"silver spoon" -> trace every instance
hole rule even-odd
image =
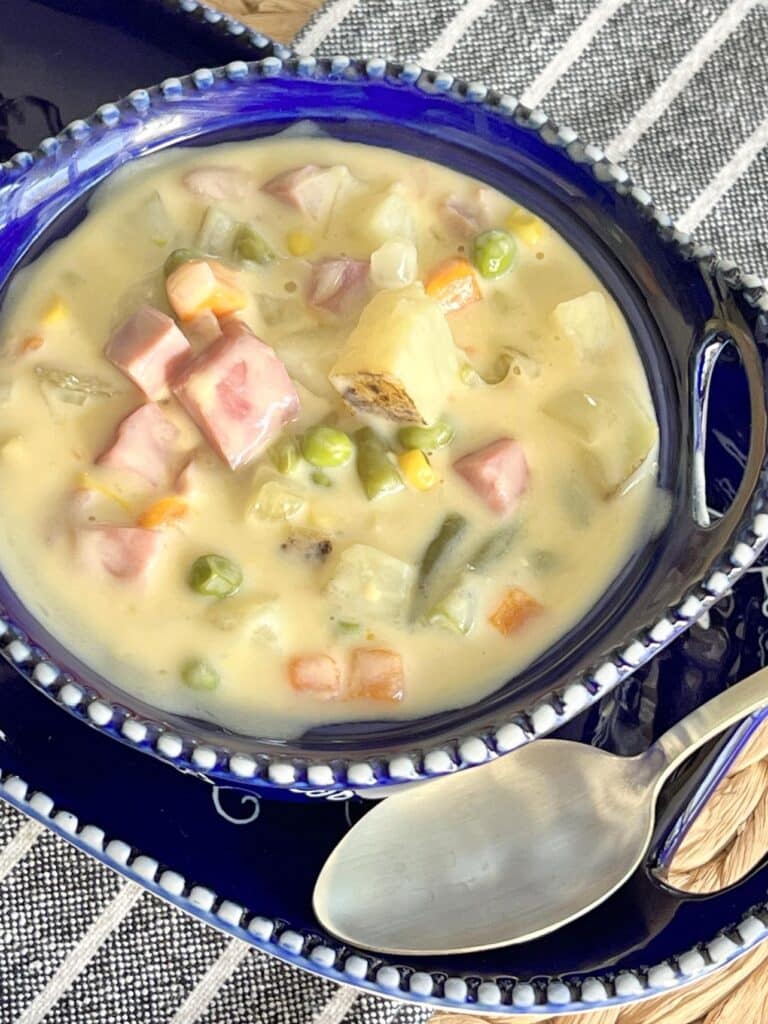
[[[646,855],[654,824],[656,799],[665,780],[691,753],[732,724],[768,704],[768,671],[766,667],[690,713],[641,755],[623,758],[577,742],[540,740],[478,768],[411,787],[381,802],[352,828],[327,859],[314,888],[314,911],[325,928],[349,944],[387,954],[428,955],[459,954],[522,942],[552,931],[601,904],[628,879]]]

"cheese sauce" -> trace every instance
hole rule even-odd
[[[420,716],[475,701],[521,670],[584,616],[645,537],[655,494],[656,424],[647,381],[627,323],[600,279],[555,231],[499,193],[446,168],[391,151],[330,140],[288,138],[186,151],[131,167],[98,192],[83,223],[16,279],[0,323],[0,567],[25,604],[46,628],[94,669],[151,704],[266,736],[296,735],[311,724],[352,719]],[[276,421],[263,441],[233,470],[210,438],[222,425],[203,418],[223,386],[203,375],[194,384],[198,413],[175,391],[181,366],[216,344],[223,325],[261,360],[273,357],[251,341],[249,330],[276,353],[268,379],[299,397],[298,418],[287,398]],[[96,460],[113,445],[120,422],[149,399],[104,353],[115,331],[145,304],[175,320],[193,350],[167,373],[171,389],[155,401],[172,441],[156,450],[162,479],[153,483],[119,459]],[[184,273],[203,264],[218,273],[217,296],[179,314]],[[406,432],[419,419],[444,423],[442,446]],[[123,548],[103,526],[138,527],[143,548]],[[371,464],[392,486],[371,497]]]

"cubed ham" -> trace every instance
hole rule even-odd
[[[156,487],[167,485],[172,474],[175,457],[175,448],[179,433],[177,428],[156,403],[147,403],[130,414],[119,424],[113,442],[96,460],[98,464],[122,471],[128,471],[139,476],[151,486]]]
[[[309,164],[276,175],[262,186],[262,190],[268,193],[280,201],[299,210],[312,220],[324,221],[330,214],[341,183],[348,174],[347,168],[339,165],[330,167]]]
[[[77,529],[75,533],[75,547],[77,556],[89,571],[106,574],[126,581],[142,581],[146,579],[158,557],[163,542],[160,532],[139,527],[104,524],[96,524]]]
[[[155,401],[169,396],[168,382],[192,352],[190,344],[171,318],[149,305],[143,305],[113,333],[105,349],[105,355],[116,366],[150,399]]]
[[[285,425],[298,417],[301,406],[296,390],[283,364],[272,349],[254,335],[241,321],[229,320],[222,326],[222,335],[184,368],[173,385],[174,392],[214,449],[235,470],[261,453],[281,431]]]
[[[325,701],[337,699],[341,691],[341,673],[338,663],[329,654],[312,654],[292,658],[289,665],[289,677],[292,688],[297,692],[307,694],[317,699]]]
[[[323,308],[335,313],[346,314],[361,306],[366,298],[369,269],[369,262],[343,257],[322,260],[314,264],[309,286],[309,301],[311,305]]]
[[[210,166],[196,169],[187,173],[183,179],[183,184],[191,193],[217,201],[223,201],[230,200],[239,201],[247,198],[254,186],[254,180],[250,174],[238,168]]]
[[[523,447],[518,441],[508,438],[501,438],[476,451],[467,454],[455,462],[453,467],[467,482],[491,510],[500,514],[509,514],[515,509],[521,496],[526,490],[529,472]]]
[[[166,281],[166,290],[169,303],[181,321],[193,320],[206,310],[218,316],[223,316],[244,308],[247,302],[246,294],[238,287],[234,274],[218,262],[211,260],[190,260],[183,263],[169,275]]]
[[[365,697],[375,700],[398,701],[403,700],[405,677],[402,657],[398,652],[388,649],[365,648],[361,647],[353,650],[351,654],[348,697]]]

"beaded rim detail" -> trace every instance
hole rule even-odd
[[[626,969],[581,979],[570,977],[538,977],[534,982],[510,976],[447,975],[443,972],[425,972],[353,950],[318,932],[300,930],[285,921],[263,916],[185,877],[170,866],[116,838],[107,836],[98,825],[80,822],[75,814],[58,807],[46,793],[32,790],[17,774],[0,772],[0,795],[18,810],[35,819],[83,851],[181,909],[273,956],[338,983],[345,983],[378,994],[450,1009],[483,1010],[505,1014],[544,1014],[573,1012],[632,1003],[694,982],[747,953],[768,936],[768,903],[748,911],[735,925],[719,932],[714,938],[665,961],[640,970]]]
[[[476,728],[437,748],[355,762],[342,756],[331,759],[244,753],[218,745],[203,744],[191,733],[182,737],[156,720],[136,717],[63,672],[10,621],[0,617],[0,653],[32,683],[85,722],[188,771],[207,774],[216,779],[249,783],[263,789],[284,790],[307,797],[346,799],[357,790],[431,778],[481,764],[555,730],[601,698],[680,635],[731,588],[768,544],[768,513],[764,513],[765,481],[756,491],[731,551],[721,553],[717,566],[657,622],[606,655],[601,664],[523,711],[515,712],[478,735]],[[151,89],[137,89],[118,102],[102,105],[90,119],[71,122],[58,137],[43,140],[35,153],[20,152],[0,167],[0,190],[56,154],[63,144],[76,147],[120,124],[124,112],[144,117],[152,108],[209,90],[219,81],[239,82],[267,77],[386,80],[391,86],[450,96],[459,102],[477,105],[538,134],[547,145],[564,151],[575,163],[590,167],[597,182],[632,200],[641,216],[654,222],[665,243],[673,245],[684,259],[699,262],[710,273],[718,271],[732,290],[743,293],[745,300],[762,313],[768,313],[768,293],[756,275],[742,273],[734,264],[716,259],[711,249],[675,228],[669,215],[658,209],[647,192],[632,182],[626,170],[610,161],[599,147],[582,142],[573,130],[554,124],[540,108],[528,109],[513,96],[496,93],[477,83],[465,83],[446,72],[430,72],[413,63],[397,64],[380,59],[356,60],[343,56],[326,59],[272,56],[256,62],[233,61],[219,69],[202,68],[183,78],[169,78]],[[241,34],[242,25],[192,0],[178,0],[178,9],[198,13],[209,22],[226,21],[233,35]]]

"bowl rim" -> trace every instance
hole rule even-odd
[[[768,514],[761,511],[765,502],[768,474],[764,468],[732,547],[718,556],[715,567],[655,622],[630,636],[620,648],[613,648],[585,675],[550,689],[547,696],[480,729],[477,725],[457,729],[456,739],[411,754],[378,752],[358,761],[338,750],[320,756],[283,751],[251,753],[238,752],[236,735],[231,744],[202,742],[191,721],[185,729],[167,726],[158,707],[153,717],[129,711],[130,699],[114,701],[101,696],[93,686],[62,670],[40,645],[35,645],[0,605],[0,652],[24,677],[74,715],[120,740],[157,756],[184,770],[205,774],[211,778],[312,797],[344,798],[354,791],[418,781],[474,767],[553,731],[599,700],[683,632],[733,586],[768,543]],[[610,161],[600,147],[582,141],[572,129],[557,125],[540,108],[528,109],[513,96],[495,92],[480,83],[463,81],[448,73],[428,71],[413,62],[397,63],[380,58],[362,59],[270,56],[254,62],[237,60],[217,69],[201,68],[185,76],[169,78],[149,89],[136,89],[125,98],[100,106],[92,116],[72,122],[57,137],[44,139],[34,152],[21,151],[0,167],[0,195],[26,175],[45,175],[41,163],[65,146],[74,151],[119,126],[124,115],[140,117],[208,91],[218,83],[237,85],[265,78],[332,80],[338,82],[366,79],[386,83],[392,88],[408,88],[478,107],[534,132],[549,146],[565,154],[573,163],[588,167],[599,184],[629,198],[640,217],[650,221],[683,260],[697,262],[708,275],[717,274],[763,316],[768,310],[768,293],[757,275],[745,274],[679,229],[622,167]]]

